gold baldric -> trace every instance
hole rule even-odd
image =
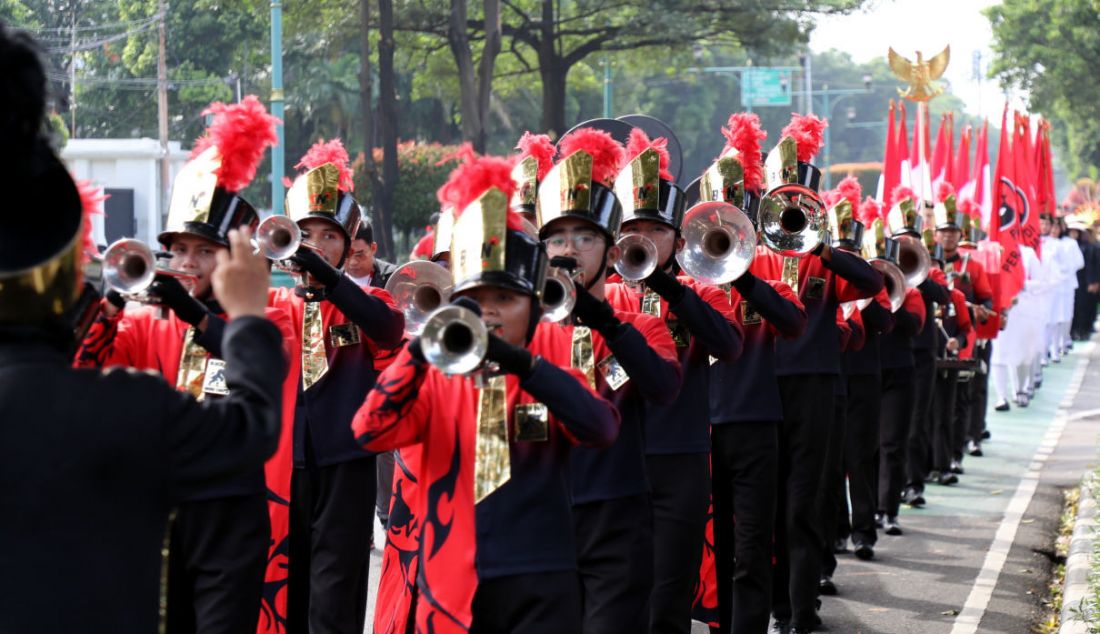
[[[323,322],[320,309],[320,302],[314,302],[306,301],[304,305],[302,331],[302,373],[303,389],[308,389],[325,375],[329,369],[325,344]]]
[[[782,281],[789,285],[794,293],[797,295],[799,291],[799,267],[800,259],[795,257],[784,257],[781,277]]]
[[[510,479],[510,455],[507,422],[507,401],[505,376],[494,376],[486,380],[484,385],[479,391],[475,453],[475,470],[474,474],[475,504],[496,490]]]
[[[572,334],[572,344],[571,367],[584,373],[590,388],[595,389],[595,368],[593,342],[590,328],[583,326],[574,326]]]
[[[190,393],[197,401],[202,401],[204,397],[204,387],[207,356],[207,350],[196,342],[197,330],[193,327],[189,327],[184,335],[183,344],[177,377],[176,389]]]

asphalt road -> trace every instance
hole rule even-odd
[[[964,474],[955,486],[928,485],[924,509],[904,509],[900,519],[905,535],[895,537],[880,535],[875,559],[866,563],[842,554],[835,579],[840,595],[822,598],[823,631],[850,634],[967,634],[972,632],[1026,634],[1039,617],[1054,561],[1053,544],[1062,507],[1062,490],[1076,485],[1086,470],[1097,463],[1097,440],[1100,436],[1100,347],[1079,345],[1061,364],[1053,364],[1045,370],[1044,385],[1028,408],[1001,413],[990,410],[987,424],[993,437],[984,444],[984,457],[966,457]],[[380,557],[372,553],[371,590],[368,611],[373,612]],[[694,622],[691,634],[706,634],[707,628]],[[1074,372],[1082,373],[1074,385]]]

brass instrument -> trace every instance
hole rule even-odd
[[[444,373],[450,375],[467,374],[482,366],[488,347],[488,331],[480,317],[470,309],[451,304],[437,309],[430,314],[424,323],[420,336],[420,346],[425,359]]]
[[[907,285],[914,288],[926,280],[931,269],[931,258],[921,239],[914,235],[907,233],[903,233],[892,236],[898,243],[898,266],[903,274]]]
[[[682,225],[682,235],[685,241],[684,249],[677,253],[677,260],[682,270],[691,277],[705,284],[723,284],[738,279],[747,271],[754,257],[756,248],[756,232],[751,220],[738,208],[728,203],[714,201],[697,204],[686,212]]]
[[[825,208],[819,196],[812,190],[801,185],[788,183],[778,186],[767,193],[761,200],[758,213],[759,227],[762,241],[768,248],[786,257],[802,257],[816,249],[828,234]]]
[[[631,281],[642,281],[655,271],[658,265],[656,247],[650,239],[639,234],[628,234],[620,238],[616,244],[621,250],[620,258],[615,263],[615,269],[624,280]]]
[[[135,239],[121,239],[109,245],[102,255],[102,268],[103,280],[107,286],[134,301],[148,303],[150,299],[146,292],[158,275],[193,281],[195,276],[157,263],[152,250],[144,243]]]
[[[540,301],[543,308],[542,321],[554,323],[562,321],[570,317],[576,302],[577,292],[573,279],[567,270],[556,266],[549,266],[546,275]]]
[[[407,262],[395,270],[387,282],[385,289],[393,298],[397,306],[405,314],[405,331],[409,338],[420,334],[428,318],[434,311],[448,302],[453,288],[453,280],[448,270],[438,264],[422,260]]]

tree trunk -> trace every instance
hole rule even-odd
[[[501,17],[500,12],[500,0],[483,0],[484,22],[484,39],[479,71],[477,97],[477,105],[480,121],[480,135],[475,144],[475,148],[480,144],[479,151],[484,152],[487,142],[490,112],[490,103],[495,62],[502,49]]]
[[[379,0],[379,123],[381,131],[383,158],[382,172],[383,192],[379,201],[382,215],[385,219],[385,232],[383,236],[383,257],[395,259],[397,255],[394,248],[392,225],[395,193],[399,176],[397,150],[398,141],[397,128],[398,121],[394,58],[395,46],[394,33],[393,4],[392,0]]]
[[[502,45],[500,17],[500,0],[483,0],[484,14],[484,40],[480,62],[475,69],[468,32],[468,6],[466,0],[452,0],[447,39],[457,66],[460,90],[460,104],[462,137],[471,143],[477,152],[484,153],[487,143],[487,125],[495,60],[500,53]]]
[[[565,64],[561,53],[556,47],[558,40],[555,33],[556,19],[554,8],[554,0],[542,0],[538,54],[539,70],[542,83],[542,116],[541,127],[552,139],[556,139],[566,131],[565,119],[566,79],[569,69]]]

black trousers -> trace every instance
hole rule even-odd
[[[986,415],[988,403],[989,372],[993,342],[987,341],[976,344],[975,357],[984,364],[985,372],[976,372],[971,381],[971,394],[970,415],[967,436],[968,440],[980,441],[982,435],[986,429]]]
[[[393,483],[393,476],[395,464],[394,451],[387,451],[376,456],[377,466],[377,488],[376,511],[377,516],[383,529],[388,528],[388,522]],[[379,548],[383,547],[379,543]]]
[[[473,620],[469,634],[556,634],[581,631],[580,589],[576,571],[562,571],[513,575],[479,582],[473,599],[472,610]]]
[[[955,419],[956,394],[958,386],[958,370],[937,370],[935,381],[935,391],[933,399],[932,469],[940,471],[948,470],[951,461],[954,457],[954,445],[957,435],[954,423]]]
[[[376,459],[372,456],[334,465],[295,468],[292,475],[288,596],[288,633],[293,634],[361,634],[364,630],[368,586],[369,558],[376,489]]]
[[[924,485],[931,461],[932,424],[931,413],[935,373],[935,359],[931,350],[913,350],[915,365],[913,369],[912,386],[911,426],[908,439],[908,452],[905,461],[907,484],[920,491],[924,491]],[[884,400],[885,398],[885,375],[884,377]]]
[[[970,376],[964,379],[961,372],[955,372],[956,388],[956,393],[951,424],[950,449],[952,459],[962,461],[970,426],[974,397],[973,392],[975,381],[974,377]]]
[[[827,441],[832,424],[835,375],[825,374],[781,376],[778,380],[784,409],[784,420],[779,429],[779,455],[777,483],[777,514],[775,536],[775,572],[773,580],[772,613],[778,621],[790,621],[793,627],[813,628],[817,623],[816,606],[821,569],[822,543],[817,501],[821,489]]]
[[[690,634],[692,606],[701,563],[708,506],[710,478],[709,457],[707,453],[646,455],[647,472],[652,491],[651,495],[654,545],[653,585],[649,605],[649,631],[653,633],[675,633]]]
[[[914,368],[884,368],[881,375],[881,395],[879,435],[878,512],[890,517],[898,515],[900,504],[900,496],[906,482],[907,456],[912,457],[914,430],[910,428],[917,423],[916,412],[917,406],[914,401],[914,382],[919,386],[919,380],[914,377]]]
[[[648,493],[639,495],[574,505],[573,515],[582,591],[582,632],[589,634],[635,634],[646,631],[649,616],[648,603],[653,580],[653,517]]]
[[[880,420],[882,409],[882,383],[879,375],[855,375],[848,377],[847,411],[844,462],[848,478],[848,492],[851,502],[850,534],[854,543],[873,545],[878,541],[874,517],[878,506],[878,486],[880,435]]]
[[[778,459],[778,421],[747,421],[712,426],[712,486],[714,538],[720,633],[765,634],[770,618],[773,539],[776,511],[776,478]]]
[[[838,564],[833,549],[839,530],[840,517],[843,509],[844,521],[847,522],[847,505],[845,485],[844,449],[846,442],[846,396],[835,395],[833,420],[826,448],[826,454],[821,487],[818,498],[818,509],[822,546],[822,574],[832,576]],[[837,381],[845,381],[844,376],[838,376]]]
[[[212,633],[236,634],[255,631],[259,617],[270,536],[270,526],[265,492],[258,494],[180,503],[170,532],[166,629],[169,634]]]

